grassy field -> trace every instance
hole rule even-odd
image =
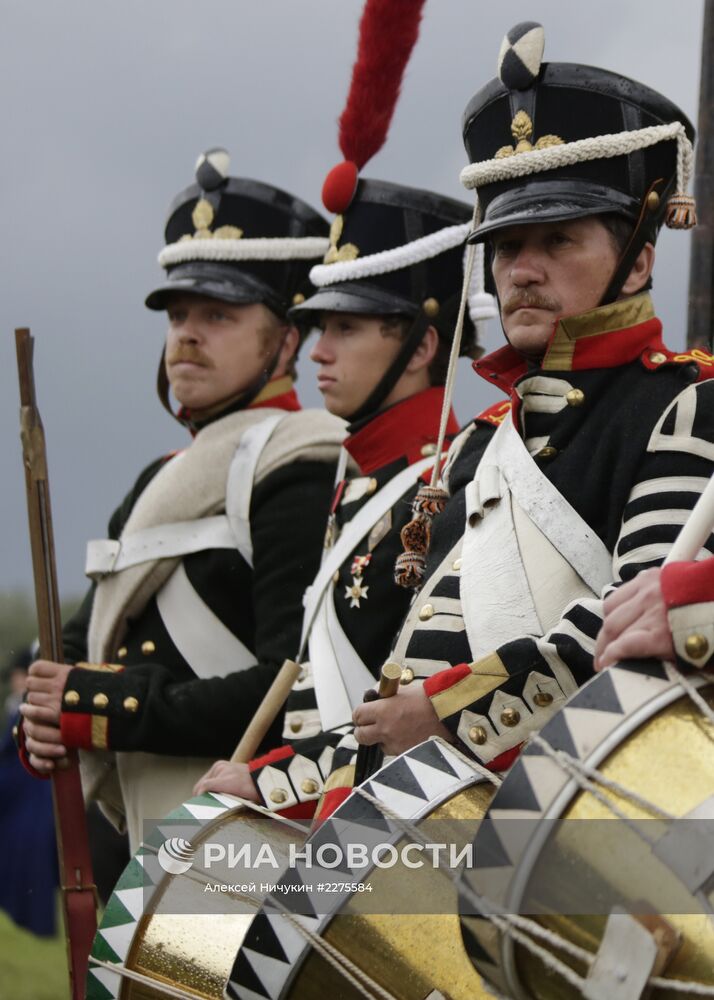
[[[16,927],[6,915],[0,910],[0,1000],[68,1000],[69,992],[64,938],[63,933],[54,938],[40,938]]]

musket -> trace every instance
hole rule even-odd
[[[714,177],[712,164],[714,160],[714,61],[711,56],[714,43],[714,0],[705,0],[703,25],[698,136],[695,171],[695,193],[698,216],[697,225],[692,234],[687,341],[688,347],[703,347],[712,351],[714,329]]]
[[[15,334],[21,409],[20,418],[30,537],[41,658],[63,663],[61,625],[44,431],[36,403],[33,367],[33,340],[28,329],[16,329]],[[71,994],[72,1000],[83,1000],[91,945],[96,931],[96,888],[93,881],[85,812],[76,750],[70,749],[65,760],[55,768],[52,777],[53,798]]]

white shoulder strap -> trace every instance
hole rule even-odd
[[[334,574],[356,547],[358,543],[371,529],[395,504],[411,484],[415,483],[423,472],[434,464],[435,456],[431,456],[407,467],[392,478],[369,500],[343,528],[336,543],[326,556],[315,579],[306,592],[304,600],[305,610],[301,641],[301,651],[304,647],[321,600]]]
[[[249,516],[252,493],[256,469],[262,452],[276,428],[289,415],[285,412],[270,416],[249,428],[243,434],[230,466],[227,479],[226,494],[226,514],[234,539],[234,545],[249,565],[253,566],[253,552]]]

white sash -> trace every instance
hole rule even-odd
[[[156,595],[157,606],[164,626],[176,648],[197,676],[201,678],[226,677],[231,673],[245,669],[255,664],[257,657],[220,620],[209,606],[204,602],[190,582],[183,563],[179,563],[176,569]]]
[[[407,467],[387,482],[356,514],[343,528],[338,540],[326,557],[311,587],[306,590],[301,649],[309,636],[309,656],[314,680],[315,694],[323,730],[349,723],[354,707],[362,701],[364,690],[374,685],[374,677],[355,650],[340,625],[334,606],[334,586],[331,581],[335,573],[377,522],[394,506],[410,485],[414,484],[425,470],[434,464],[435,457],[431,456]]]
[[[515,429],[510,413],[490,442],[466,491],[466,522],[462,552],[461,601],[472,655],[476,660],[506,642],[523,635],[541,636],[558,622],[566,605],[577,598],[597,596],[612,578],[612,556],[592,528],[582,518],[536,465]]]

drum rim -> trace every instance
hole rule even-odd
[[[256,915],[239,949],[226,989],[226,997],[255,999],[256,994],[232,977],[243,952],[250,951],[250,957],[244,955],[254,975],[262,982],[261,963],[266,961],[266,976],[270,973],[270,996],[277,998],[283,996],[301,969],[306,954],[312,952],[312,944],[303,938],[300,947],[285,940],[290,926],[277,908],[265,913],[266,905],[274,898],[270,895]],[[442,755],[457,773],[435,797],[423,799],[419,808],[409,815],[400,812],[400,818],[416,823],[448,798],[462,790],[489,779],[475,767],[467,773],[472,766],[465,756],[440,737],[431,737],[390,761],[361,786],[366,791],[382,799],[385,805],[399,811],[399,803],[387,801],[397,790],[376,781],[380,776],[399,766],[400,762],[415,757],[422,764],[424,754]],[[261,917],[263,924],[267,921],[289,959],[282,982],[278,987],[276,960],[267,951],[263,953],[251,939],[251,933],[260,932]],[[337,893],[330,896],[331,910],[313,917],[301,914],[298,919],[316,933],[322,933],[334,918],[350,893],[343,896]],[[354,805],[356,794],[354,790],[318,830],[328,836],[335,820],[350,818],[343,815]],[[358,871],[360,880],[368,877],[371,869]],[[334,842],[340,842],[339,832],[334,833]],[[370,808],[370,803],[363,799],[361,805]],[[373,783],[379,784],[379,792],[373,788]],[[385,842],[393,839],[385,836]],[[291,937],[299,932],[291,931]]]
[[[137,878],[147,879],[148,875],[142,859],[148,853],[143,842],[125,868],[111,893],[102,921],[98,928],[90,950],[87,980],[87,997],[94,986],[93,978],[105,990],[111,994],[111,1000],[119,1000],[123,984],[123,978],[120,971],[112,972],[100,966],[91,966],[96,949],[109,948],[125,966],[139,923],[159,884],[147,885],[143,884],[137,885]],[[190,818],[213,822],[235,807],[244,805],[242,800],[234,796],[209,792],[187,800],[165,816],[152,831],[152,835],[165,821]],[[121,905],[132,919],[105,927],[104,923],[113,901]],[[130,907],[128,898],[121,898],[120,893],[125,896],[137,888],[141,889],[144,906],[136,916],[135,907]],[[106,931],[114,932],[111,941],[107,939]],[[214,809],[213,815],[205,816],[206,809]],[[211,801],[218,803],[215,807],[211,805]],[[141,873],[136,870],[137,865],[141,868]]]
[[[596,767],[636,729],[660,711],[688,694],[677,675],[667,675],[666,668],[658,661],[650,661],[661,668],[654,673],[643,669],[643,663],[618,664],[593,677],[574,694],[575,699],[582,691],[606,685],[606,677],[615,688],[618,675],[626,674],[630,683],[635,677],[635,687],[639,681],[643,699],[623,713],[610,712],[617,720],[599,743],[578,759],[587,766]],[[502,902],[505,912],[517,912],[529,876],[541,852],[549,821],[559,817],[578,791],[578,784],[553,762],[553,773],[561,772],[562,784],[539,810],[528,810],[528,816],[536,822],[536,829],[521,852],[511,863],[511,875],[506,884],[506,894]],[[471,959],[477,971],[488,982],[493,982],[494,971],[504,978],[494,985],[506,990],[517,1000],[528,1000],[517,973],[515,957],[515,941],[498,930],[497,939],[501,965],[496,969],[490,964],[484,969],[475,958]],[[709,672],[687,677],[688,681],[697,688],[711,684],[714,679]],[[571,706],[572,699],[568,699],[540,733],[547,739],[548,728]],[[503,819],[509,810],[498,810],[498,790],[486,814],[499,813]],[[522,757],[543,757],[536,747],[525,749]],[[479,827],[474,839],[474,857],[478,856]]]

